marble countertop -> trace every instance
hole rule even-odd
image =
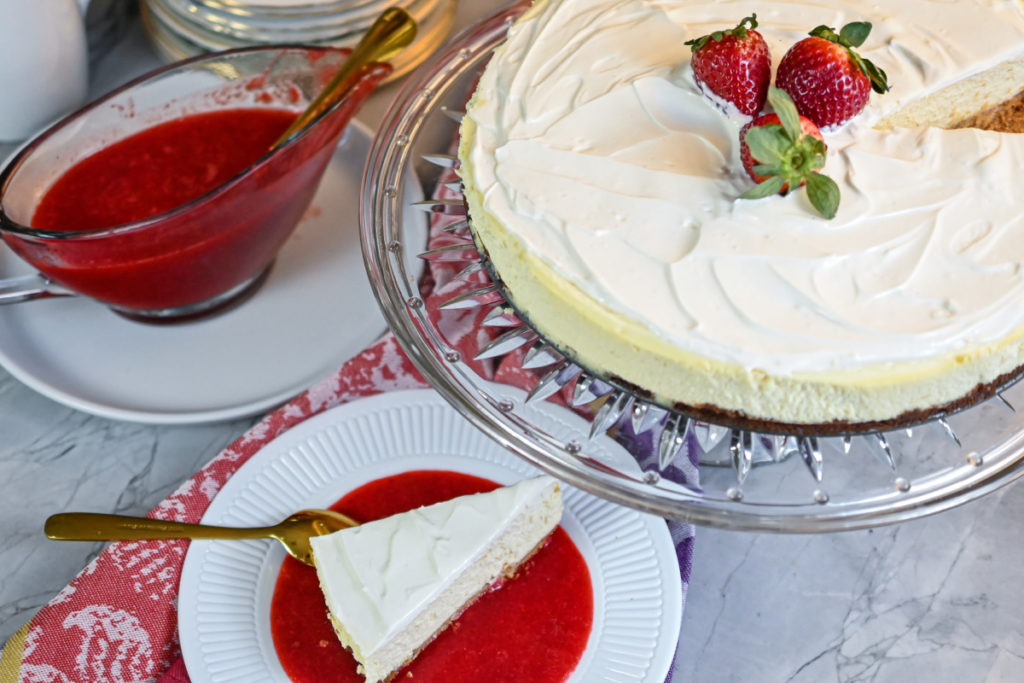
[[[1024,597],[1017,581],[1024,572],[1024,547],[1016,545],[1024,530],[1024,486],[1016,485],[955,510],[897,526],[819,536],[779,536],[700,529],[681,639],[676,681],[717,683],[758,681],[814,683],[832,681],[1016,682],[1024,680]],[[0,369],[0,578],[0,643],[4,642],[103,548],[101,543],[50,543],[42,534],[43,520],[54,512],[76,509],[142,515],[252,424],[254,418],[200,426],[150,426],[110,420],[82,413],[40,396]],[[140,31],[134,30],[97,65],[91,91],[101,93],[158,63]],[[359,117],[371,125],[379,121],[397,87],[392,84],[374,96]],[[455,23],[464,27],[490,10],[481,0],[462,0]]]

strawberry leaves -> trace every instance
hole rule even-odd
[[[747,30],[757,28],[758,24],[755,14],[745,18],[733,29],[722,31],[717,31],[686,42],[683,44],[691,46],[693,52],[697,52],[702,48],[710,41],[720,42],[728,36],[742,39],[747,37]]]
[[[844,26],[840,31],[840,43],[848,47],[860,47],[866,40],[872,28],[871,22],[851,22]]]
[[[774,87],[769,89],[768,99],[776,113],[757,118],[741,130],[741,158],[748,173],[758,184],[743,194],[741,198],[756,199],[786,192],[790,189],[806,185],[808,200],[821,215],[829,219],[833,218],[838,210],[840,191],[835,182],[818,171],[824,167],[827,148],[817,127],[808,119],[799,115],[792,100],[784,91]]]
[[[840,191],[837,184],[829,177],[817,172],[813,172],[806,177],[807,196],[812,205],[822,216],[828,219],[834,218],[840,201]]]
[[[838,35],[832,27],[821,25],[809,32],[810,36],[823,38],[846,48],[851,60],[870,81],[873,90],[878,93],[885,93],[890,89],[885,72],[870,61],[864,58],[853,48],[860,47],[866,40],[872,29],[872,24],[868,22],[851,22],[842,27]]]

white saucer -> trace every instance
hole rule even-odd
[[[154,326],[128,321],[94,301],[78,298],[40,300],[0,307],[0,362],[11,374],[36,391],[68,406],[108,418],[159,424],[212,422],[261,413],[287,400],[329,374],[388,329],[366,278],[359,242],[358,211],[362,173],[373,133],[353,120],[328,167],[310,209],[277,258],[268,280],[252,298],[234,310],[208,320],[176,326]],[[0,242],[0,278],[33,272]],[[427,219],[421,212],[408,212],[416,223],[406,227],[426,244]],[[418,183],[412,182],[413,189],[407,202],[423,198]]]
[[[509,484],[540,472],[483,434],[431,390],[386,393],[345,404],[307,420],[265,446],[227,481],[203,516],[203,523],[233,526],[253,526],[273,523],[301,508],[329,506],[351,490],[381,477],[417,469],[438,469],[462,472]],[[594,615],[591,636],[569,683],[663,683],[674,659],[682,615],[682,597],[678,559],[665,521],[565,486],[562,524],[587,562],[594,592]],[[179,635],[186,668],[193,681],[288,683],[287,677],[277,657],[270,630],[270,600],[285,553],[278,543],[268,540],[247,541],[192,541],[181,574],[178,602]],[[524,409],[553,436],[569,438],[587,427],[587,422],[564,408],[543,402]],[[591,455],[617,467],[637,469],[636,461],[608,436],[592,441]],[[516,395],[521,403],[523,393],[503,386],[504,395]]]

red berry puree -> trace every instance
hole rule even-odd
[[[589,571],[580,553],[564,530],[558,527],[545,544],[520,568],[514,578],[503,582],[499,589],[487,591],[392,680],[422,683],[560,683],[573,672],[586,646],[592,626],[593,598]],[[288,676],[296,683],[363,683],[364,678],[356,673],[356,661],[341,645],[332,629],[314,569],[286,556],[276,585],[271,608],[271,625],[276,652]],[[463,495],[492,490],[499,485],[485,479],[448,471],[416,471],[380,479],[354,490],[331,507],[359,520],[369,521]]]
[[[128,309],[167,309],[204,302],[250,279],[268,267],[313,197],[322,171],[351,112],[350,108],[335,115],[335,120],[257,164],[298,114],[279,108],[240,108],[191,114],[153,126],[114,143],[77,162],[48,189],[33,214],[32,228],[61,232],[102,229],[151,218],[155,224],[97,238],[64,240],[7,240],[12,248],[51,278],[87,296]],[[189,203],[223,185],[212,199]]]
[[[35,211],[31,226],[45,230],[72,231],[106,228],[136,221],[182,206],[232,178],[266,153],[271,145],[296,117],[295,112],[275,109],[236,109],[195,114],[149,128],[102,149],[80,161],[61,176],[46,193]]]

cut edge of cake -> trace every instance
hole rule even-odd
[[[882,129],[901,127],[914,128],[925,127],[954,128],[962,126],[964,122],[984,111],[997,107],[1011,100],[1024,89],[1024,55],[1009,60],[995,67],[950,83],[934,93],[911,100],[883,118],[876,127]]]
[[[313,557],[332,625],[343,646],[351,651],[368,683],[387,681],[412,660],[471,604],[501,577],[511,578],[520,565],[538,549],[557,526],[562,514],[561,485],[552,477],[540,476],[489,492],[460,497],[312,539]],[[471,549],[464,549],[465,561],[452,576],[435,576],[429,599],[410,606],[403,618],[390,623],[383,610],[378,612],[376,625],[386,631],[378,643],[359,634],[361,625],[353,623],[360,599],[377,600],[372,594],[384,586],[370,586],[358,579],[353,562],[367,562],[367,557],[354,557],[342,548],[356,534],[363,534],[363,549],[377,547],[381,556],[389,554],[393,549],[389,544],[398,526],[405,524],[422,531],[425,516],[451,520],[461,509],[466,514],[480,515],[482,524],[491,526],[491,533],[484,533],[473,541]],[[480,508],[495,507],[504,512],[499,520],[485,520]],[[419,568],[436,568],[436,557],[421,556],[414,564]],[[449,540],[441,523],[437,537],[445,544]],[[423,583],[422,577],[404,576],[411,584]],[[363,594],[358,600],[350,591],[357,587]],[[375,535],[382,543],[372,543]]]

